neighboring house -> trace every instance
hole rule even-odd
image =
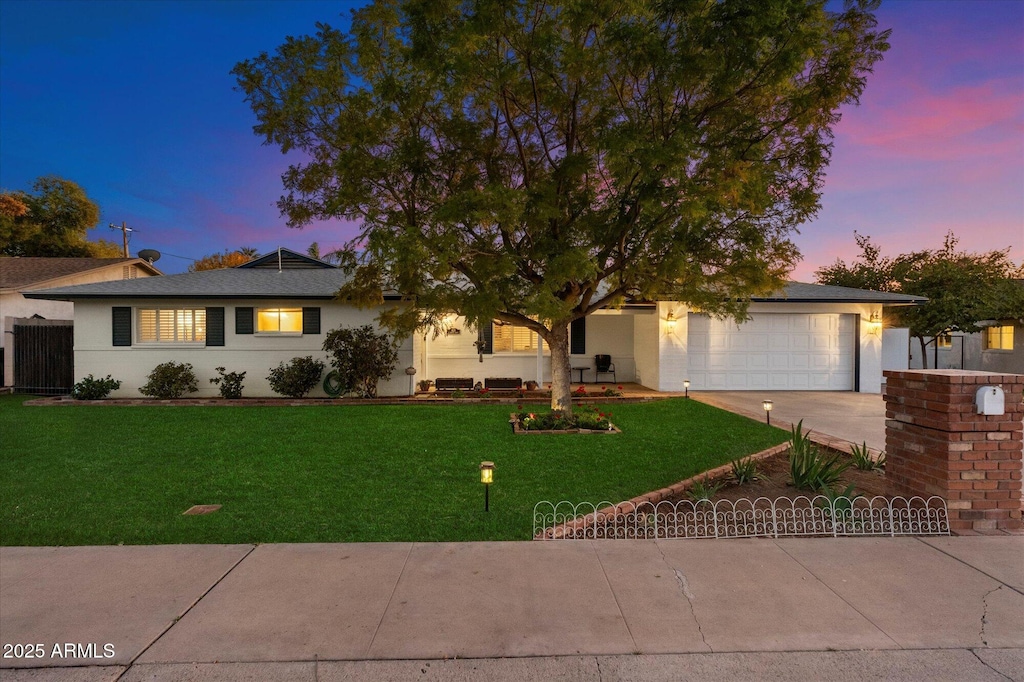
[[[150,263],[139,258],[56,258],[34,257],[0,257],[0,351],[2,370],[0,374],[0,386],[12,386],[14,382],[13,346],[15,321],[29,319],[55,321],[69,321],[73,319],[73,304],[69,302],[25,297],[23,293],[42,289],[116,280],[143,278],[163,274]]]
[[[936,338],[927,337],[927,368],[976,370],[1001,373],[1024,374],[1024,320],[998,320],[987,326],[980,332],[970,334],[956,333]],[[909,368],[923,368],[922,357],[919,340],[912,337],[909,341]]]
[[[192,363],[199,378],[200,395],[217,395],[217,387],[209,383],[217,367],[246,372],[245,396],[271,395],[266,377],[271,367],[297,356],[327,357],[321,349],[325,333],[339,326],[373,325],[380,309],[359,309],[333,298],[345,278],[341,269],[283,248],[237,268],[29,292],[28,297],[73,301],[76,316],[75,377],[112,375],[123,382],[117,396],[136,396],[152,367],[169,360]],[[571,326],[571,363],[587,382],[635,382],[656,390],[681,391],[687,378],[692,390],[838,390],[879,393],[881,385],[881,314],[883,305],[909,305],[923,302],[923,298],[821,285],[790,283],[781,293],[753,300],[746,324],[714,319],[673,302],[639,303],[599,311]],[[496,322],[477,332],[458,316],[448,319],[447,333],[417,335],[401,343],[396,374],[378,388],[380,396],[411,394],[415,379],[470,378],[475,382],[508,377],[547,383],[551,378],[549,354],[537,335],[525,328]],[[610,354],[616,373],[595,376],[594,355]],[[384,297],[384,305],[407,305],[396,295]],[[402,371],[409,366],[417,369],[414,378]]]

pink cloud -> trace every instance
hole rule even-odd
[[[1024,130],[1024,93],[1011,82],[1005,80],[955,87],[940,93],[926,91],[921,85],[905,84],[902,99],[849,111],[837,129],[837,144],[861,147],[881,158],[919,159],[932,161],[962,159],[966,157],[1002,157],[1016,148],[1018,153],[1024,148],[1021,135]]]

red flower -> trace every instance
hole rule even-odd
[[[617,386],[618,390],[623,390],[623,386],[621,385]]]

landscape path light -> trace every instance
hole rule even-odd
[[[691,380],[687,379],[683,381],[684,389],[684,396],[685,398],[689,398],[688,392],[690,385],[690,381]]]
[[[773,402],[770,400],[762,400],[762,406],[766,415],[766,421],[769,426],[770,424],[770,414],[773,408]]]
[[[485,488],[485,512],[489,512],[489,487],[493,480],[493,474],[495,467],[494,463],[489,461],[485,461],[480,463],[480,479]]]

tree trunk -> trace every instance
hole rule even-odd
[[[928,370],[928,357],[926,344],[923,336],[918,336],[922,354],[922,369]]]
[[[571,385],[571,375],[569,353],[569,329],[568,324],[563,325],[555,323],[545,339],[549,347],[550,355],[552,379],[551,409],[559,411],[568,416],[572,414]]]

